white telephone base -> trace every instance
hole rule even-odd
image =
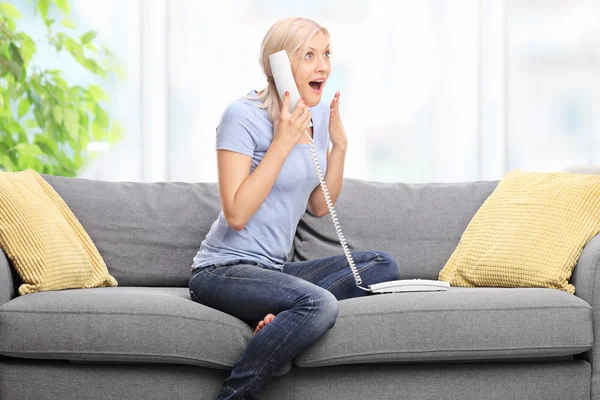
[[[436,280],[420,279],[405,279],[403,280],[397,280],[379,283],[368,286],[372,293],[384,293],[407,292],[436,291],[445,291],[450,287],[450,283]]]

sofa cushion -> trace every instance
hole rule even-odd
[[[568,282],[584,247],[600,230],[600,176],[554,172],[535,172],[514,170],[507,173],[494,191],[477,212],[465,230],[456,249],[439,275],[439,279],[448,282],[453,286],[467,287],[488,286],[517,287],[542,287],[563,290],[574,295],[575,287]]]
[[[36,171],[30,170],[18,172],[0,172],[0,246],[11,261],[23,282],[17,291],[22,295],[36,292],[78,288],[89,288],[109,286],[117,286],[115,279],[109,275],[106,265],[87,233],[64,201],[48,183]]]
[[[384,183],[348,178],[344,178],[343,187],[335,207],[340,226],[351,251],[379,250],[389,253],[399,262],[401,279],[412,278],[438,279],[438,274],[456,247],[464,230],[474,215],[497,185],[499,181],[488,181],[457,183],[428,183],[420,184]],[[298,224],[294,242],[294,262],[330,256],[343,253],[329,213],[320,219],[307,212]]]
[[[85,179],[42,175],[62,197],[86,230],[101,254],[111,275],[123,286],[172,286],[187,287],[191,275],[190,268],[203,240],[220,211],[220,203],[217,183],[179,183],[106,182]]]
[[[394,362],[436,362],[449,360],[532,359],[539,357],[553,357],[578,354],[593,347],[592,308],[588,303],[577,297],[559,290],[543,288],[451,288],[443,292],[418,292],[383,294],[339,301],[339,314],[334,326],[307,350],[293,360],[294,364],[303,367],[312,367],[359,363]]]
[[[336,324],[294,361],[298,365],[307,367],[338,364],[422,361],[521,358],[578,354],[592,347],[592,310],[588,304],[575,296],[553,289],[451,288],[445,292],[386,294],[344,300],[339,302],[340,310]],[[99,361],[181,363],[221,369],[231,369],[253,336],[253,328],[235,317],[192,301],[187,288],[153,288],[119,287],[53,292],[40,292],[14,299],[0,307],[0,354],[13,357]],[[292,366],[289,362],[279,373],[285,373]]]
[[[253,336],[253,328],[235,317],[191,301],[188,288],[128,287],[68,290],[57,292],[42,292],[16,298],[0,307],[0,354],[13,357],[86,361],[151,362],[195,365],[219,369],[231,369],[240,357]],[[285,373],[291,369],[289,361],[277,374]]]

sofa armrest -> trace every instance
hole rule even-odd
[[[583,353],[576,355],[575,358],[588,361],[592,367],[591,391],[592,399],[600,399],[600,293],[600,274],[598,271],[600,268],[600,233],[588,242],[581,254],[571,277],[570,281],[575,287],[575,295],[591,305],[593,315],[592,319],[593,323],[594,339],[593,348]]]
[[[586,301],[595,309],[600,305],[600,289],[598,290],[596,299],[594,299],[594,287],[600,287],[600,274],[596,274],[600,267],[600,233],[590,240],[583,250],[579,258],[569,282],[575,286],[575,295]]]
[[[17,274],[15,270],[11,266],[4,252],[0,248],[0,306],[16,297],[18,293],[18,283],[20,279]]]

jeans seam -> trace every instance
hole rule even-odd
[[[211,271],[207,271],[208,274],[219,277],[224,278],[240,280],[256,280],[258,279],[251,278],[250,278],[232,277],[215,274]],[[257,280],[261,281],[260,280],[260,279]]]
[[[303,278],[311,275],[315,273],[319,272],[325,268],[336,262],[341,258],[344,257],[345,259],[345,256],[341,256],[337,258],[326,264],[315,270],[313,270],[306,274],[297,277]]]
[[[190,294],[192,298],[195,302],[201,303],[201,302],[197,296],[195,295],[194,291],[190,289]]]
[[[341,279],[335,282],[334,285],[330,286],[327,290],[331,291],[334,288],[338,286],[345,281],[350,279],[350,277],[354,277],[354,275],[346,275]],[[371,266],[377,263],[377,260],[373,260],[373,261],[367,264],[361,268],[357,268],[363,271],[370,267]]]
[[[376,261],[382,261],[382,257],[379,253],[371,251],[371,253],[375,255],[376,257],[375,256]]]
[[[249,280],[253,281],[264,282],[260,279],[254,278],[242,278],[236,277],[224,276],[216,274],[212,274],[210,271],[206,271],[210,274],[220,278],[230,279],[241,280]],[[291,288],[286,286],[282,286],[290,291],[293,290],[296,288]],[[216,291],[215,294],[216,296]]]
[[[309,276],[317,272],[319,272],[325,268],[338,261],[341,257],[345,257],[345,255],[344,255],[328,263],[317,269],[313,270],[309,273],[308,274],[300,275],[297,277],[303,278],[307,276]],[[370,251],[374,256],[375,254],[375,260],[378,261],[382,261],[382,258],[378,253]]]

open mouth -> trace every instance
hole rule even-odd
[[[320,93],[322,88],[324,84],[324,80],[314,80],[316,81],[311,81],[310,80],[309,85],[315,92]]]

